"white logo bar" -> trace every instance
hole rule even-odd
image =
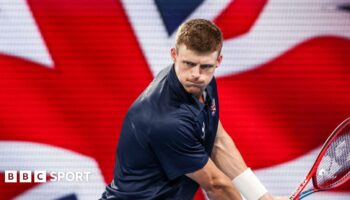
[[[18,183],[16,182],[25,183],[41,183],[49,181],[52,182],[66,181],[71,182],[87,182],[89,181],[89,177],[91,174],[91,172],[52,172],[48,173],[45,171],[35,171],[23,170],[19,171],[11,170],[6,170],[5,173],[5,183]]]

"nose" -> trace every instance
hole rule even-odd
[[[192,69],[191,74],[193,78],[198,79],[200,76],[200,72],[201,74],[200,69],[200,65],[196,65],[198,66],[192,67]]]

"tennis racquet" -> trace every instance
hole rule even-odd
[[[350,178],[350,116],[340,124],[332,133],[328,138],[322,148],[313,166],[304,180],[296,190],[290,197],[291,200],[299,200],[315,192],[333,189],[347,182]],[[305,191],[303,191],[305,187],[312,178],[312,182],[313,188]]]

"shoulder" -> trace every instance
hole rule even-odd
[[[167,75],[169,74],[171,67],[166,67],[157,74],[157,75],[144,91],[140,96],[140,99],[144,99],[150,96],[155,96],[159,91],[163,91],[163,87],[164,88],[167,81]]]
[[[210,85],[214,86],[215,85],[216,87],[216,80],[215,76],[214,76],[211,81],[210,84]]]
[[[215,92],[217,91],[217,85],[215,77],[214,76],[208,86],[209,89],[210,87],[211,91],[212,89],[214,93]]]
[[[207,91],[209,92],[210,96],[217,96],[217,85],[215,77],[213,77],[211,81],[209,83],[207,87]]]
[[[146,118],[146,120],[154,117],[156,115],[160,114],[161,110],[159,109],[159,105],[160,103],[163,107],[168,105],[170,97],[167,94],[168,89],[167,80],[167,75],[170,69],[171,68],[167,67],[160,72],[146,88],[138,97],[133,103],[129,109],[128,112],[132,113],[137,116],[133,116],[135,117],[139,117],[144,115]]]

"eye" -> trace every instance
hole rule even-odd
[[[197,65],[196,64],[188,61],[184,61],[183,63],[187,66],[189,67],[193,67]]]
[[[213,67],[214,67],[214,65],[208,64],[204,64],[200,66],[202,69],[209,69]]]

